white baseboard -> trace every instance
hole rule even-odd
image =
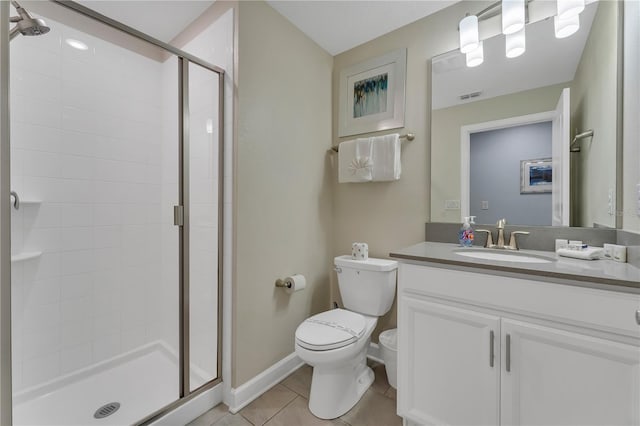
[[[258,397],[281,381],[304,364],[304,363],[294,352],[288,356],[253,378],[236,388],[231,388],[228,404],[230,412],[235,414]],[[380,347],[375,343],[370,343],[367,353],[367,357],[372,360],[383,364]]]
[[[229,401],[229,410],[233,415],[274,386],[303,365],[304,363],[294,352],[253,378],[236,388],[231,389]]]
[[[384,360],[382,359],[381,350],[379,344],[374,343],[370,343],[370,345],[367,352],[367,358],[379,363],[384,364]]]
[[[169,413],[152,423],[151,426],[166,426],[185,425],[219,404],[223,401],[223,385],[220,383],[212,388],[195,397]]]

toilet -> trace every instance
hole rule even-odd
[[[374,373],[366,364],[366,357],[371,335],[377,323],[377,319],[389,311],[394,300],[396,289],[397,262],[392,260],[370,258],[366,260],[355,260],[350,256],[340,256],[333,259],[338,278],[339,289],[345,309],[335,309],[320,313],[309,318],[299,325],[295,334],[295,352],[305,362],[313,367],[313,373],[309,401],[309,409],[317,417],[324,419],[333,419],[345,414],[357,403],[374,380]]]

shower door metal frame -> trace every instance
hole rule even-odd
[[[48,0],[54,3],[156,46],[177,57],[179,66],[179,138],[178,149],[179,189],[178,200],[183,212],[183,221],[179,227],[179,305],[180,339],[179,372],[180,380],[179,399],[138,421],[137,425],[147,425],[222,382],[222,302],[224,210],[224,88],[225,71],[221,68],[72,1],[66,0]],[[189,230],[189,134],[188,82],[189,62],[218,74],[218,256],[217,281],[218,289],[217,324],[217,367],[216,378],[191,391],[189,381],[190,366],[189,357]],[[10,204],[0,202],[0,320],[0,379],[0,424],[11,424],[12,414],[11,356],[11,337],[10,216]],[[0,114],[0,200],[9,199],[10,184],[9,79],[9,2],[0,0]]]
[[[188,265],[190,265],[190,148],[189,71],[189,65],[193,63],[198,66],[203,66],[180,56],[178,60],[179,88],[179,103],[180,107],[179,118],[180,139],[179,158],[179,204],[178,208],[181,213],[180,234],[180,301],[181,330],[180,337],[180,357],[187,362],[181,362],[181,374],[180,378],[181,398],[208,386],[208,382],[191,392],[190,387],[190,273]],[[217,370],[217,378],[221,379],[222,315],[221,303],[222,297],[223,227],[224,175],[224,75],[218,75],[218,179],[218,260],[218,297]]]
[[[11,339],[11,250],[10,205],[6,202],[0,202],[0,425],[8,425],[12,423]],[[9,80],[9,24],[10,14],[9,3],[5,1],[0,1],[0,183],[0,201],[8,200],[10,191],[10,151]]]

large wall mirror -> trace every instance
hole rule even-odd
[[[511,225],[564,225],[588,227],[620,227],[618,216],[621,204],[621,67],[622,43],[621,29],[622,7],[620,2],[603,1],[590,3],[580,15],[580,29],[568,38],[556,39],[552,14],[531,9],[542,1],[529,1],[529,23],[526,27],[526,52],[517,58],[505,58],[505,36],[501,34],[484,39],[484,63],[475,67],[467,67],[464,55],[457,50],[431,58],[431,174],[431,220],[435,222],[460,222],[465,215],[477,216],[477,223],[491,224],[504,216]],[[576,134],[585,136],[574,141]]]

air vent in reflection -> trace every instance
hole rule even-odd
[[[479,97],[482,93],[481,91],[475,91],[477,92],[473,92],[466,94],[460,95],[459,98],[461,100],[468,100],[470,99]]]

